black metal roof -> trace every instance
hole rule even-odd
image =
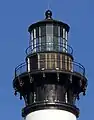
[[[68,31],[69,33],[69,27],[70,29],[69,25],[68,25],[65,23],[64,23],[61,21],[56,20],[52,18],[52,12],[49,10],[48,9],[45,13],[46,18],[44,20],[36,22],[36,23],[30,25],[28,29],[29,32],[33,30],[31,29],[35,29],[33,28],[37,27],[48,24],[54,24],[58,26],[59,25],[65,28],[67,32]]]

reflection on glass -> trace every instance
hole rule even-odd
[[[41,38],[41,51],[45,51],[46,49],[46,36],[42,37]]]
[[[46,26],[41,26],[41,51],[45,51],[46,47],[45,49],[46,45]]]
[[[41,35],[41,27],[39,27],[39,38]]]
[[[39,51],[41,51],[41,28],[39,26]]]
[[[68,34],[66,30],[66,35],[65,39],[68,40]]]
[[[59,46],[58,50],[61,52],[62,52],[64,48],[63,47],[63,38],[62,37],[58,37],[58,46]]]
[[[31,47],[31,51],[33,48],[33,31],[31,31],[30,38],[29,46],[30,44]]]
[[[63,29],[63,35],[62,33],[64,39],[65,37],[66,39],[66,32],[64,27]]]
[[[46,35],[50,35],[48,34],[53,35],[53,25],[51,24],[47,24],[46,27]]]
[[[34,45],[33,52],[36,52],[36,39],[34,39]]]
[[[46,36],[46,26],[44,25],[45,26],[40,26],[41,28],[41,36]]]
[[[67,52],[67,41],[64,37],[63,40],[63,52]]]
[[[41,51],[41,37],[39,37],[39,46],[38,44],[39,48],[39,51]]]
[[[46,50],[48,51],[52,51],[53,49],[53,25],[49,24],[47,24],[46,27]]]
[[[46,37],[46,50],[49,51],[53,51],[53,36],[51,35],[47,36]]]
[[[34,38],[36,38],[36,29],[34,29]]]
[[[39,40],[40,39],[36,38],[36,52],[40,51],[39,50]]]
[[[54,51],[58,51],[59,47],[58,46],[58,37],[55,37],[54,35],[53,40],[53,49]]]
[[[58,31],[58,27],[60,32],[60,27],[55,25],[53,27],[53,36],[59,36]]]

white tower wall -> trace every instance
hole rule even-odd
[[[31,113],[26,116],[26,120],[76,120],[76,116],[73,114],[67,111],[62,110],[58,110],[52,109],[54,110],[48,109],[44,109],[46,110],[39,110]]]

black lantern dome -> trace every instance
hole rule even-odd
[[[52,12],[48,9],[45,13],[46,19],[43,20],[33,24],[29,26],[28,30],[30,34],[29,46],[26,50],[26,62],[21,64],[15,68],[15,77],[13,81],[13,86],[15,90],[15,95],[18,91],[20,94],[20,98],[23,97],[25,101],[26,106],[23,110],[22,115],[25,116],[31,112],[32,111],[51,108],[49,109],[60,109],[69,111],[78,116],[79,112],[79,110],[75,105],[76,98],[77,99],[79,99],[80,92],[81,93],[85,94],[85,92],[87,84],[87,80],[85,76],[85,69],[81,64],[74,61],[73,54],[73,49],[68,44],[68,38],[69,26],[66,24],[60,21],[54,20],[52,17]]]

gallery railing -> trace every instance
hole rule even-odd
[[[59,61],[61,60],[55,61],[51,59],[52,60],[45,60],[47,61],[43,60],[45,61],[41,60],[43,61],[37,61],[39,62],[35,64],[37,64],[37,68],[33,68],[30,66],[31,65],[27,63],[27,65],[25,62],[19,65],[15,68],[15,77],[16,77],[26,72],[31,72],[31,73],[35,71],[50,70],[56,70],[71,72],[77,73],[83,76],[85,76],[85,68],[79,63],[72,61],[74,62],[66,61]],[[38,64],[40,64],[40,68],[38,68]],[[57,66],[54,65],[57,64]],[[62,63],[62,68],[61,66]],[[29,67],[31,68],[28,68]]]

